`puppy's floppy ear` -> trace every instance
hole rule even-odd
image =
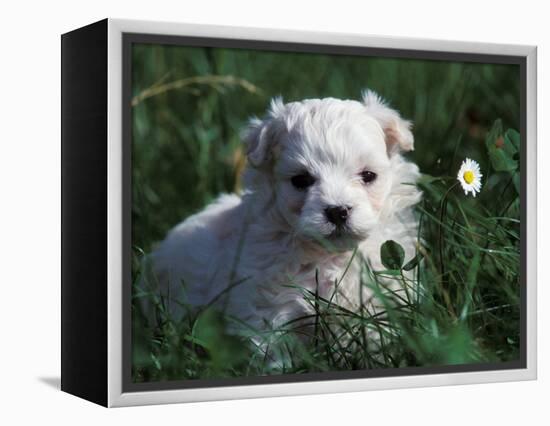
[[[397,111],[389,107],[388,105],[381,97],[371,90],[368,90],[363,93],[363,101],[368,113],[379,122],[384,132],[388,154],[392,155],[397,152],[404,151],[412,151],[414,148],[414,138],[411,130],[412,124],[410,121],[403,119]]]
[[[248,127],[243,131],[241,136],[245,145],[247,157],[250,164],[255,167],[259,167],[268,160],[271,142],[270,144],[269,126],[271,123],[271,119],[261,120],[257,118],[252,118],[249,122]]]
[[[277,97],[272,100],[267,116],[262,120],[256,118],[252,118],[249,123],[247,128],[243,132],[241,136],[245,145],[248,159],[250,164],[254,167],[260,167],[271,159],[278,135],[280,131],[279,119],[282,115],[284,109],[284,105],[281,98]]]

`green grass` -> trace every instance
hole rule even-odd
[[[271,97],[281,94],[288,101],[311,97],[359,98],[363,88],[375,89],[415,124],[415,151],[409,158],[418,164],[424,175],[418,184],[424,195],[417,209],[420,223],[418,265],[402,265],[398,247],[386,244],[384,254],[386,271],[373,271],[365,264],[362,271],[363,284],[371,287],[386,304],[386,312],[377,315],[365,309],[352,313],[309,292],[303,295],[314,308],[312,342],[306,346],[287,327],[256,337],[270,342],[270,349],[281,353],[285,365],[275,365],[248,341],[224,331],[232,320],[209,308],[191,312],[181,322],[174,321],[158,299],[157,307],[160,324],[149,324],[139,309],[138,298],[155,296],[134,285],[133,306],[133,380],[144,381],[250,376],[271,374],[506,361],[519,359],[519,135],[513,129],[519,127],[519,67],[511,65],[493,65],[304,54],[139,45],[133,51],[133,102],[132,235],[134,251],[133,280],[138,283],[143,255],[151,250],[173,225],[202,208],[220,192],[231,192],[240,188],[239,176],[245,161],[238,135],[249,116],[263,113]],[[479,161],[484,178],[482,192],[475,198],[465,195],[456,184],[456,174],[465,156]],[[408,289],[405,296],[393,294],[382,281],[397,279]],[[369,336],[374,331],[383,337],[374,347]]]

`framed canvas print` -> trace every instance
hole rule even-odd
[[[536,365],[536,47],[117,20],[107,19],[62,35],[62,390],[106,406],[115,406],[535,379]]]

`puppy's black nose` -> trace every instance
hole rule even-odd
[[[325,214],[329,222],[330,222],[338,226],[343,225],[346,221],[349,215],[350,208],[346,206],[330,206],[325,209]]]

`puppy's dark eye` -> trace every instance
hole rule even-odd
[[[315,180],[315,178],[308,173],[306,172],[296,175],[291,178],[291,182],[294,187],[301,190],[307,189],[309,187],[314,184]]]
[[[362,179],[364,183],[369,183],[373,182],[376,178],[377,177],[376,173],[369,171],[364,171],[360,173]]]

